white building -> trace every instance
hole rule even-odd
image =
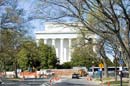
[[[55,47],[56,51],[56,54],[60,61],[60,65],[61,64],[65,62],[67,62],[71,60],[71,52],[72,40],[77,38],[78,36],[77,31],[75,31],[79,29],[69,26],[68,26],[61,24],[49,22],[47,23],[45,23],[45,27],[44,31],[38,31],[34,34],[36,34],[36,41],[38,42],[39,39],[44,39],[44,44],[47,44]],[[94,38],[94,35],[93,36]]]

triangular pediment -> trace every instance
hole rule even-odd
[[[76,30],[76,27],[64,25],[65,24],[52,23],[46,23],[45,26],[45,32],[76,32],[77,28]]]

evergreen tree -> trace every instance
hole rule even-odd
[[[43,40],[40,40],[38,46],[39,55],[41,62],[41,67],[46,69],[49,68],[55,68],[58,61],[56,56],[56,52],[54,48],[50,46],[46,45],[45,45]]]

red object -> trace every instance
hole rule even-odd
[[[108,82],[108,86],[110,86],[110,82]]]

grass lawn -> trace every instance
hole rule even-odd
[[[120,81],[110,81],[110,86],[120,86]],[[122,86],[128,86],[128,82],[127,81],[123,81],[122,84]],[[106,85],[109,83],[107,82],[103,83]]]
[[[116,81],[115,82],[113,78],[103,78],[103,82],[104,86],[109,86],[108,83],[109,81],[110,85],[111,86],[120,86],[120,80]],[[123,82],[122,80],[122,86],[128,86],[128,80],[124,80]],[[96,81],[100,81],[99,77],[98,79],[97,77]]]

